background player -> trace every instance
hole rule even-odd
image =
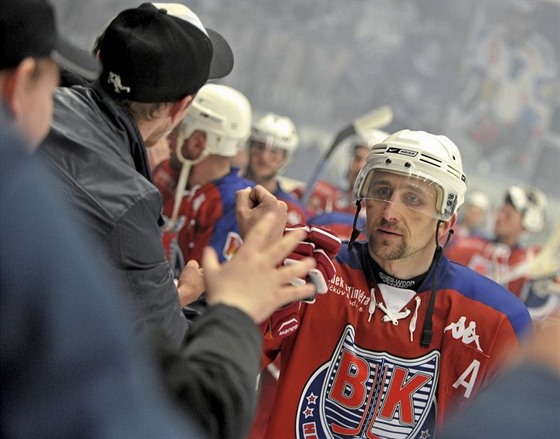
[[[295,125],[289,118],[271,113],[268,113],[257,120],[253,125],[248,147],[248,162],[245,177],[264,187],[279,199],[285,202],[288,207],[288,225],[295,225],[305,223],[308,218],[308,213],[297,199],[283,189],[278,177],[281,171],[287,164],[299,145],[299,139]]]

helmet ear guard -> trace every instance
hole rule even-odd
[[[532,187],[519,185],[514,185],[508,188],[506,195],[506,202],[510,202],[515,209],[522,214],[522,225],[525,230],[531,233],[538,233],[544,228],[546,221],[547,200],[545,195],[537,189]]]
[[[437,189],[437,198],[436,203],[437,213],[436,218],[447,222],[462,204],[464,200],[466,189],[466,177],[463,172],[462,161],[458,148],[451,140],[444,136],[434,135],[421,131],[402,130],[391,135],[381,143],[374,145],[368,156],[367,161],[356,180],[353,191],[355,200],[360,200],[366,197],[375,170],[391,172],[435,184]]]

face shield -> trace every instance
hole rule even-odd
[[[361,186],[356,198],[366,200],[366,204],[377,203],[380,205],[389,203],[398,206],[399,208],[409,210],[439,220],[445,220],[450,219],[443,217],[438,208],[443,192],[441,186],[433,181],[412,173],[406,174],[398,172],[375,169],[371,169],[367,172],[361,174],[366,176],[362,181],[356,181],[356,186]]]

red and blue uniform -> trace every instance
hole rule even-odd
[[[471,236],[459,240],[445,252],[448,258],[463,265],[467,266],[480,273],[497,281],[506,275],[517,265],[538,254],[538,248],[534,246],[524,247],[519,245],[512,247],[505,244],[487,239],[483,237]],[[525,285],[529,280],[525,277],[519,277],[506,284],[506,288],[518,297],[521,297]]]
[[[281,352],[282,368],[265,438],[431,438],[450,412],[472,400],[473,396],[494,377],[503,361],[502,354],[518,347],[525,334],[531,331],[532,325],[526,307],[503,287],[482,275],[442,257],[437,268],[433,265],[414,291],[405,288],[409,285],[388,285],[376,282],[366,242],[359,241],[350,251],[346,244],[335,259],[336,275],[329,283],[329,293],[318,296],[314,304],[302,303],[300,325],[297,331],[283,338],[264,337],[264,352],[265,364]],[[421,345],[423,326],[431,294],[435,294],[435,304],[432,317],[433,337],[428,348]],[[393,319],[384,310],[399,302],[398,297],[409,297],[392,313]],[[435,291],[431,293],[434,276],[437,280]]]
[[[273,194],[277,199],[282,201],[286,203],[287,207],[287,215],[288,213],[287,221],[287,225],[290,226],[307,223],[309,215],[299,200],[293,195],[285,191],[281,187],[279,183],[276,190]]]
[[[235,199],[237,191],[249,187],[253,187],[254,183],[240,176],[238,168],[232,168],[227,175],[203,185],[186,190],[178,212],[179,217],[184,216],[184,225],[178,233],[178,244],[185,262],[194,259],[201,263],[202,253],[205,246],[210,246],[215,249],[221,262],[228,260],[233,256],[242,243],[235,214]],[[172,169],[167,160],[154,169],[154,180],[162,195],[163,201],[163,214],[169,217],[172,213],[175,195],[175,188],[179,172]]]

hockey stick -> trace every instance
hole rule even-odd
[[[382,128],[390,124],[393,119],[393,112],[389,106],[382,106],[367,113],[354,120],[347,126],[338,132],[326,153],[320,160],[314,169],[311,176],[306,185],[306,189],[302,199],[303,206],[307,205],[320,175],[327,163],[330,157],[342,141],[355,134],[363,136],[370,130],[375,129]]]
[[[514,280],[524,277],[530,279],[536,279],[543,278],[554,275],[560,271],[560,224],[558,224],[552,236],[535,256],[513,267],[512,269],[499,279],[495,280],[504,285]]]

